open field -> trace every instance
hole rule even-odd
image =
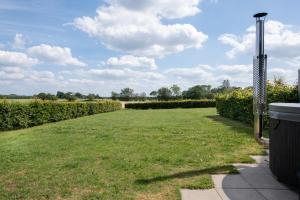
[[[217,116],[215,108],[203,108],[199,109],[145,110],[125,110],[89,116],[35,127],[16,131],[0,132],[0,199],[156,199],[179,199],[178,188],[208,188],[213,186],[209,174],[220,172],[234,172],[233,168],[229,166],[230,163],[247,162],[252,161],[248,155],[264,153],[262,148],[253,140],[251,128],[239,123]]]

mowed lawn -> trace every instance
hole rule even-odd
[[[200,109],[144,110],[126,110],[89,116],[16,131],[0,132],[0,199],[107,199],[111,200],[120,199],[151,199],[155,200],[166,199],[179,199],[179,188],[207,188],[212,187],[212,182],[209,174],[235,172],[229,164],[239,162],[252,162],[249,155],[263,153],[263,149],[254,141],[251,127],[219,117],[214,108],[204,108]]]

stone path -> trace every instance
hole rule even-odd
[[[291,190],[284,185],[278,182],[274,177],[269,169],[268,162],[268,156],[250,156],[256,160],[257,164],[233,164],[239,170],[240,174],[222,175],[213,175],[212,178],[215,185],[215,189],[203,190],[197,190],[181,189],[181,194],[182,200],[298,200],[298,196],[297,192]]]

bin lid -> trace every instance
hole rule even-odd
[[[269,104],[269,110],[270,118],[272,118],[284,120],[300,122],[300,103],[273,103]]]

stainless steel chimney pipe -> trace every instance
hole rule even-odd
[[[253,103],[254,125],[254,134],[257,141],[261,144],[268,148],[269,141],[263,137],[263,117],[265,112],[267,96],[266,92],[267,70],[267,55],[264,54],[264,21],[267,13],[257,13],[252,17],[256,18],[256,54],[253,60]]]

